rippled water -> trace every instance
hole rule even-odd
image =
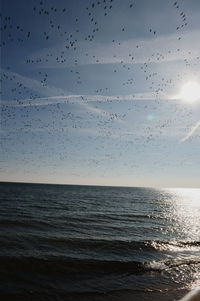
[[[200,285],[200,259],[199,255],[200,247],[200,189],[161,189],[82,186],[23,184],[0,183],[0,202],[1,206],[0,219],[0,261],[1,265],[0,284],[0,298],[5,300],[170,300],[177,299],[185,294],[190,289]]]

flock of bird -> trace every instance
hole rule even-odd
[[[138,96],[132,93],[128,107],[118,109],[116,104],[121,102],[121,96],[117,95],[113,98],[108,96],[106,102],[108,106],[108,110],[100,108],[101,98],[97,97],[103,95],[105,99],[111,92],[109,85],[96,87],[92,86],[90,89],[95,97],[95,102],[91,105],[86,94],[78,93],[78,102],[69,100],[62,90],[54,102],[46,104],[46,99],[53,98],[54,95],[48,95],[52,83],[50,74],[52,65],[62,69],[66,68],[69,75],[77,86],[77,91],[80,91],[86,80],[82,74],[81,67],[82,62],[79,57],[80,51],[84,61],[97,65],[104,64],[104,59],[91,51],[93,43],[97,41],[103,30],[102,18],[108,21],[116,12],[117,6],[117,0],[101,0],[89,2],[84,9],[86,23],[91,25],[83,27],[83,15],[70,15],[70,5],[62,8],[56,5],[50,5],[48,1],[34,1],[34,5],[30,9],[31,16],[40,22],[44,20],[45,27],[36,33],[33,28],[26,28],[17,23],[13,16],[0,14],[2,38],[0,44],[3,59],[7,62],[6,55],[6,48],[18,47],[25,50],[32,40],[39,39],[43,49],[39,54],[30,55],[30,53],[25,54],[23,64],[37,72],[36,79],[32,79],[38,90],[31,87],[21,75],[21,78],[9,63],[1,72],[1,97],[3,101],[1,105],[2,116],[1,128],[6,130],[6,136],[2,138],[1,146],[5,153],[15,152],[16,137],[18,146],[23,156],[23,165],[30,167],[31,161],[33,166],[40,168],[50,163],[47,157],[57,159],[61,165],[64,160],[70,161],[69,169],[72,173],[79,164],[88,165],[91,171],[95,171],[98,166],[100,170],[103,161],[104,170],[106,170],[105,162],[109,161],[112,165],[121,160],[123,168],[127,170],[127,164],[134,170],[139,168],[139,164],[133,161],[130,165],[126,160],[125,156],[133,150],[143,152],[153,140],[155,148],[160,146],[156,144],[155,132],[161,136],[169,129],[173,127],[173,121],[170,116],[164,120],[159,120],[155,123],[147,123],[141,132],[138,124],[132,130],[125,128],[126,133],[124,136],[124,123],[135,114],[144,114],[150,122],[154,119],[161,104],[160,97],[169,87],[173,86],[173,78],[162,76],[151,68],[152,64],[165,62],[167,56],[173,55],[182,51],[180,44],[184,28],[188,26],[187,13],[182,9],[180,1],[169,1],[171,7],[177,14],[177,26],[173,29],[177,34],[177,42],[174,49],[166,49],[165,54],[158,51],[150,54],[144,63],[140,63],[140,73],[147,85],[148,91],[154,95],[154,101],[150,112],[147,104],[141,105],[135,100]],[[113,66],[113,80],[123,72],[124,76],[120,84],[121,89],[128,89],[137,90],[135,78],[132,74],[135,64],[137,54],[141,52],[143,46],[139,42],[121,59],[121,47],[123,47],[123,39],[126,35],[127,28],[126,24],[122,24],[119,36],[109,37],[108,44],[113,45],[114,52],[111,58],[118,63]],[[174,115],[184,118],[193,115],[188,109],[174,106]],[[156,39],[159,35],[159,28],[149,27],[146,34],[152,39]],[[64,18],[69,18],[73,24],[73,30],[68,31],[68,26],[59,21]],[[50,48],[54,43],[55,37],[61,42],[62,46],[58,51]],[[127,10],[134,10],[136,0],[132,1],[126,0]],[[192,53],[188,51],[188,57],[184,58],[185,67],[190,69],[190,62],[189,57]],[[73,112],[73,106],[80,106],[80,110],[84,111],[87,115],[81,115],[81,112]],[[80,153],[82,153],[85,148],[84,162],[78,159]],[[39,154],[36,162],[34,158],[34,151]],[[52,174],[56,167],[52,160]],[[78,135],[83,130],[83,139]],[[87,46],[87,50],[81,48],[83,44]],[[200,58],[196,56],[197,66]],[[7,94],[10,99],[4,101]],[[66,142],[70,146],[66,151]],[[91,147],[87,141],[91,141]],[[31,146],[29,150],[29,142]]]

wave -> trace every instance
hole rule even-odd
[[[21,219],[22,220],[17,219],[19,220],[13,219],[14,220],[10,219],[3,219],[1,220],[0,221],[0,226],[16,226],[25,227],[39,225],[49,226],[49,223],[44,221],[33,221],[29,219],[29,220],[23,219],[25,220]]]
[[[182,266],[200,265],[200,261],[199,257],[189,259],[153,261],[151,262],[126,261],[108,260],[81,259],[66,257],[46,257],[42,258],[34,257],[27,257],[21,256],[17,257],[9,256],[0,256],[0,260],[1,270],[12,271],[17,271],[41,273],[48,274],[55,273],[90,272],[98,272],[121,273],[142,273],[154,271],[158,271],[157,272]]]
[[[167,242],[158,240],[134,241],[110,240],[90,239],[74,238],[70,239],[50,237],[44,237],[42,242],[46,242],[45,241],[51,245],[59,246],[58,245],[69,248],[75,248],[95,250],[96,249],[104,249],[104,251],[121,251],[125,250],[127,252],[133,251],[154,252],[165,252],[182,251],[186,250],[195,249],[199,250],[200,245],[200,241],[175,241]]]
[[[198,257],[195,258],[187,259],[166,260],[160,261],[154,261],[147,264],[149,270],[154,271],[161,271],[175,268],[183,266],[199,265],[200,263],[200,258]]]
[[[200,241],[168,241],[170,242],[157,240],[153,240],[151,241],[146,241],[147,245],[149,245],[154,249],[160,251],[175,251],[187,249],[192,249],[190,248],[196,247],[196,248],[200,247]]]
[[[28,241],[30,244],[31,240],[35,247],[41,244],[47,246],[51,249],[53,247],[57,249],[70,249],[81,250],[100,251],[109,252],[110,254],[115,253],[131,254],[131,252],[139,252],[152,253],[156,255],[155,253],[164,253],[179,252],[187,250],[195,251],[199,251],[200,241],[171,241],[151,240],[139,241],[129,240],[131,241],[123,240],[118,240],[98,239],[92,238],[70,237],[66,237],[61,235],[57,235],[56,230],[54,235],[49,235],[43,231],[34,232],[29,231],[28,233],[20,233],[20,240],[22,244]],[[32,227],[33,223],[31,220],[0,220],[0,226],[7,225],[14,227],[16,226],[23,227]],[[46,226],[48,227],[48,223],[44,221],[38,221],[36,229],[41,229],[41,227]],[[7,240],[6,236],[2,236],[1,241],[1,246],[3,247]],[[12,239],[13,247],[15,246],[16,236],[10,236],[9,239]],[[54,229],[54,225],[51,224],[51,229]]]
[[[157,240],[133,241],[118,240],[96,239],[85,239],[77,237],[78,238],[67,238],[60,236],[61,237],[49,236],[34,236],[38,241],[42,240],[41,241],[50,245],[60,246],[69,248],[84,249],[86,248],[92,250],[99,249],[110,250],[121,251],[119,250],[134,251],[142,251],[153,252],[172,251],[196,248],[198,249],[200,246],[200,241],[171,241],[169,242]]]

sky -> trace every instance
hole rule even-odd
[[[200,2],[196,0],[92,0],[59,0],[19,1],[1,0],[1,39],[0,43],[1,59],[1,127],[0,181],[70,184],[122,186],[183,187],[200,187],[200,26]]]

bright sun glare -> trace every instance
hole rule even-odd
[[[188,82],[182,86],[179,97],[180,99],[185,101],[188,102],[194,102],[198,100],[200,100],[200,84],[199,84],[196,82]]]

